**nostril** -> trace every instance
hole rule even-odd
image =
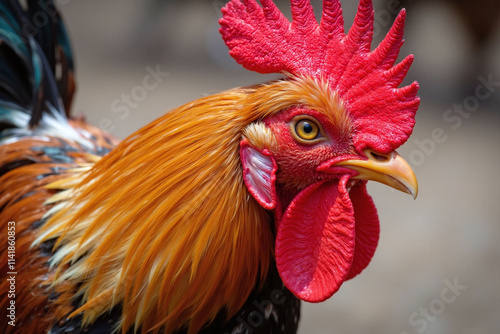
[[[380,162],[385,162],[389,161],[389,157],[388,157],[384,155],[378,154],[372,151],[369,154],[376,160]]]

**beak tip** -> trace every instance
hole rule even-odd
[[[405,188],[405,192],[412,196],[414,200],[416,200],[418,196],[419,189],[418,188],[418,184],[416,178],[413,173],[412,182],[407,183],[403,183],[403,187]]]
[[[413,199],[416,200],[418,196],[419,190],[418,183],[416,177],[412,171],[412,179],[411,186],[408,187],[408,189],[411,196],[412,194]]]

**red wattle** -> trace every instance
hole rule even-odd
[[[353,187],[349,193],[354,210],[355,226],[355,231],[356,235],[355,240],[355,246],[354,257],[349,274],[346,279],[351,279],[360,273],[370,262],[376,249],[379,239],[380,229],[378,216],[376,208],[371,197],[367,192],[366,183],[360,183]]]
[[[316,183],[301,191],[292,201],[286,210],[279,225],[276,241],[276,264],[282,280],[289,290],[301,299],[310,302],[320,302],[329,298],[337,291],[348,276],[354,256],[355,244],[355,223],[353,207],[345,186],[346,180],[339,181],[332,181]]]

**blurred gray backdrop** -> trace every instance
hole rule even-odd
[[[405,82],[420,81],[422,100],[413,136],[399,151],[412,164],[419,180],[420,192],[417,200],[378,184],[371,184],[369,190],[378,208],[381,222],[381,240],[371,265],[359,276],[348,282],[328,301],[318,304],[303,304],[300,333],[337,334],[381,333],[385,334],[454,333],[492,334],[500,332],[500,183],[498,175],[500,166],[500,26],[498,18],[499,1],[445,1],[407,0],[403,3],[408,9],[406,43],[400,55],[415,54],[416,60]],[[56,0],[65,19],[72,41],[76,60],[78,87],[73,113],[85,115],[90,122],[123,138],[172,108],[206,95],[237,86],[244,86],[276,78],[245,71],[230,58],[218,32],[218,21],[224,1]],[[375,1],[376,24],[374,45],[384,36],[403,0]],[[358,1],[344,0],[343,4],[346,30],[351,26]],[[154,70],[161,72],[153,88],[144,89],[143,79]],[[289,14],[289,1],[277,1],[282,10]],[[312,1],[319,16],[321,10],[321,1]]]

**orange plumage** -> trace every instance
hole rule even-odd
[[[53,259],[59,266],[80,260],[59,276],[60,282],[74,282],[75,288],[85,278],[85,283],[79,289],[88,302],[75,312],[85,311],[84,323],[92,322],[97,316],[113,307],[113,303],[122,302],[128,305],[123,321],[125,329],[135,323],[142,323],[148,328],[166,324],[167,332],[188,323],[196,333],[205,322],[214,318],[221,309],[227,307],[229,317],[240,308],[253,287],[258,276],[265,278],[272,249],[272,233],[269,214],[254,202],[250,201],[239,172],[237,149],[244,127],[253,115],[241,112],[239,106],[248,93],[243,90],[236,90],[193,102],[171,112],[125,139],[109,154],[96,163],[63,209],[53,216],[42,229],[39,242],[57,237],[56,247],[61,246]]]

